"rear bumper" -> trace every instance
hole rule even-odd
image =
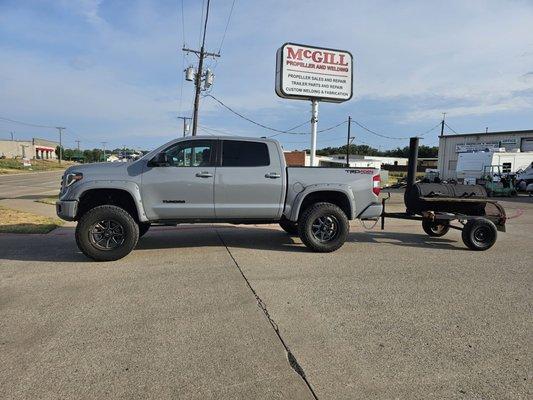
[[[383,209],[382,205],[379,203],[371,203],[370,205],[359,214],[358,219],[365,220],[372,219],[374,220],[380,217],[382,213]]]
[[[78,203],[77,199],[72,201],[56,201],[56,213],[58,216],[60,218],[67,221],[74,221],[77,213]]]

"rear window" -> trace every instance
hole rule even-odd
[[[267,145],[263,143],[243,141],[223,141],[222,158],[222,166],[233,167],[243,167],[266,166],[270,165],[269,153]]]

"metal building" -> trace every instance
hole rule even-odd
[[[510,131],[474,133],[447,135],[440,136],[439,141],[438,168],[442,177],[446,179],[453,178],[457,178],[456,168],[459,153],[465,152],[482,151],[486,150],[504,148],[509,151],[533,152],[533,130],[524,130],[520,131]]]

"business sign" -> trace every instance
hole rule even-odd
[[[486,142],[484,143],[483,143],[460,144],[456,145],[456,152],[459,153],[471,152],[482,151],[486,151],[495,150],[499,148],[499,142]]]
[[[316,99],[322,101],[339,103],[351,99],[353,92],[353,58],[350,52],[340,50],[289,43],[285,43],[277,52],[276,77],[276,92],[281,98],[298,99]]]

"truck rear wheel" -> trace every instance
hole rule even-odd
[[[279,223],[280,227],[291,236],[295,236],[298,235],[298,224],[289,220],[285,219],[283,219],[279,221]]]
[[[139,238],[139,227],[130,214],[123,209],[119,207],[111,205],[103,205],[94,208],[85,213],[77,224],[75,237],[79,249],[88,257],[98,261],[112,261],[120,259],[124,257],[131,252],[136,245]]]
[[[494,223],[489,220],[480,218],[482,219],[473,219],[468,221],[463,228],[462,233],[462,239],[465,245],[471,250],[482,251],[486,250],[493,246],[497,238],[497,229]]]
[[[312,205],[303,212],[299,219],[298,223],[299,235],[303,243],[309,248],[316,252],[331,252],[336,250],[343,245],[349,232],[349,222],[344,212],[337,206],[331,203],[321,202]]]

